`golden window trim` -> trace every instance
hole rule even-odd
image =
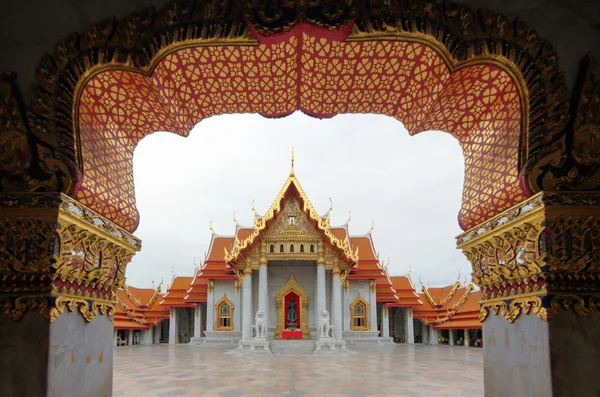
[[[368,302],[361,296],[359,291],[357,296],[351,304],[350,302],[350,331],[370,331],[369,316],[369,312],[370,306]],[[364,307],[364,312],[363,316],[355,316],[354,311],[355,307],[360,304]],[[364,326],[354,326],[354,318],[364,318]]]
[[[227,297],[225,292],[223,296],[215,305],[216,319],[214,326],[214,331],[233,331],[234,327],[233,321],[234,305]],[[230,309],[229,316],[221,316],[221,307],[224,305],[228,305]],[[221,326],[220,324],[222,318],[229,318],[229,326]]]

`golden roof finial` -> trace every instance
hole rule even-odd
[[[292,148],[291,164],[291,168],[289,176],[291,177],[295,177],[294,164],[294,148]]]
[[[240,225],[239,224],[235,216],[235,210],[233,213],[233,220],[236,226],[236,227]]]
[[[412,265],[409,265],[408,275],[409,273],[409,276],[412,270]]]
[[[212,226],[212,221],[211,219],[209,226],[209,228],[212,234],[214,235],[216,234]]]
[[[351,220],[351,211],[349,211],[349,217],[346,222],[345,225],[346,226],[348,226]]]
[[[332,199],[330,198],[329,197],[330,202],[330,206],[328,211],[327,214],[327,215],[329,219],[333,206]]]
[[[174,266],[172,266],[171,271],[173,275],[175,275],[174,268]]]
[[[459,268],[457,282],[459,282],[460,284],[461,273]]]
[[[255,208],[255,199],[253,199],[252,204],[252,208],[254,220],[256,223],[257,218],[257,214]]]
[[[372,225],[369,231],[369,234],[372,234],[374,227],[374,220],[372,220]]]

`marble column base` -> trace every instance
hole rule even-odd
[[[108,316],[97,315],[90,323],[86,322],[79,312],[64,311],[56,321],[51,323],[36,312],[27,312],[18,323],[0,314],[0,383],[0,394],[4,397],[53,397],[70,396],[93,397],[112,397],[113,363],[113,322]]]
[[[335,350],[336,346],[335,342],[336,342],[334,338],[328,337],[320,337],[315,343],[316,346],[316,350]]]

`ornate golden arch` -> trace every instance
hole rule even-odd
[[[214,331],[233,331],[234,327],[234,310],[235,306],[227,297],[225,292],[223,296],[214,306],[215,310],[215,321],[213,327]],[[230,325],[225,327],[220,327],[220,308],[223,304],[227,304],[230,309]]]
[[[360,292],[358,292],[357,296],[351,304],[350,302],[350,329],[354,331],[370,331],[369,314],[370,306],[368,302],[361,296]],[[364,307],[364,319],[365,323],[364,326],[354,326],[354,309],[358,304],[362,304]]]
[[[300,328],[302,332],[303,339],[307,339],[310,338],[310,333],[308,327],[307,317],[308,311],[309,297],[305,290],[298,284],[292,274],[287,282],[276,295],[275,300],[277,311],[277,324],[275,334],[275,339],[280,339],[283,330],[284,318],[283,319],[284,314],[283,303],[286,295],[293,291],[300,297],[300,305],[301,321]]]

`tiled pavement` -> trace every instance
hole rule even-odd
[[[372,396],[448,396],[481,397],[483,393],[482,349],[457,346],[398,345],[374,348],[354,348],[359,354],[339,357],[307,356],[244,356],[225,354],[226,348],[209,348],[181,345],[157,345],[153,346],[130,346],[115,348],[113,396],[174,397],[200,396],[204,397],[273,396],[349,396],[353,397]]]

